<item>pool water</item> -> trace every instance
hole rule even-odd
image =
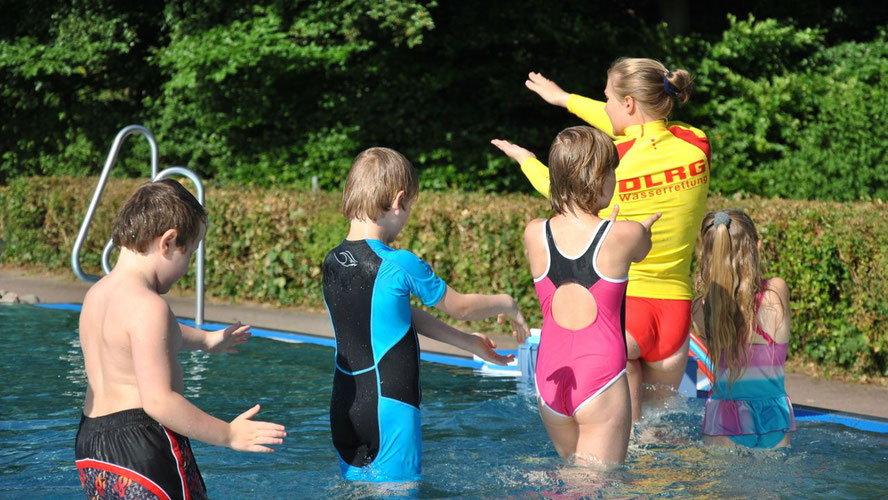
[[[775,451],[727,450],[703,447],[700,437],[703,401],[675,398],[667,409],[647,414],[637,429],[625,465],[614,472],[598,473],[570,465],[559,459],[546,435],[532,397],[517,390],[515,379],[479,376],[468,369],[429,363],[422,364],[423,481],[404,489],[387,489],[374,485],[348,483],[340,478],[337,459],[329,437],[328,410],[334,351],[327,347],[254,338],[236,355],[181,354],[188,399],[212,414],[228,421],[257,402],[264,405],[259,417],[286,425],[289,436],[274,454],[241,453],[193,441],[194,452],[212,498],[362,498],[380,496],[435,498],[445,497],[602,498],[633,496],[656,497],[883,497],[888,491],[888,434],[857,430],[830,423],[800,421],[790,449]],[[3,371],[5,382],[0,390],[0,498],[76,498],[82,495],[72,452],[86,385],[77,333],[78,312],[17,306],[0,306],[0,321],[4,326]]]

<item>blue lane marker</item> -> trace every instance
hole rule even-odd
[[[798,421],[812,421],[838,424],[866,431],[880,433],[888,433],[888,420],[880,419],[877,417],[870,417],[877,420],[864,419],[858,416],[845,413],[825,413],[818,408],[793,405],[794,413]]]
[[[483,366],[483,362],[467,358],[458,357],[441,354],[422,352],[421,350],[420,359],[424,361],[441,364],[463,367],[475,369],[479,369]]]
[[[794,412],[797,420],[838,424],[860,430],[879,433],[888,433],[888,419],[880,419],[871,417],[877,420],[864,419],[859,416],[815,408],[794,405]],[[294,343],[305,343],[335,347],[335,340],[331,338],[251,327],[252,336]],[[420,359],[429,362],[474,369],[481,369],[483,362],[472,359],[435,353],[421,352]],[[42,308],[75,311],[81,311],[81,304],[65,303],[43,303],[35,305]],[[204,323],[200,328],[207,329],[221,329],[230,325],[218,323]],[[191,326],[196,326],[193,319],[178,318],[181,323]],[[506,354],[514,353],[518,351],[499,351]]]
[[[37,307],[60,310],[81,311],[81,304],[69,303],[40,303],[34,305]]]

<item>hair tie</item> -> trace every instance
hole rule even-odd
[[[712,226],[715,227],[722,224],[729,228],[731,219],[728,213],[720,211],[714,214]]]
[[[669,77],[672,75],[672,71],[667,71],[663,78],[663,83],[666,94],[672,97],[677,97],[678,93],[679,93],[679,89],[669,81]]]

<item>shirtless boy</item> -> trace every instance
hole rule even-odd
[[[249,326],[233,325],[223,330],[209,332],[179,324],[162,295],[187,272],[191,256],[206,232],[207,213],[195,198],[176,181],[164,180],[144,184],[125,202],[113,226],[113,241],[120,249],[120,256],[113,270],[94,285],[84,299],[79,324],[80,340],[88,383],[81,422],[76,439],[76,461],[86,498],[206,498],[206,489],[191,450],[189,438],[241,451],[272,452],[267,445],[280,444],[286,435],[282,425],[251,420],[260,410],[257,404],[229,423],[203,412],[184,397],[183,373],[177,355],[180,350],[202,350],[210,353],[233,352],[250,337]]]

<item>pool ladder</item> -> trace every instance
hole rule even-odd
[[[101,277],[85,273],[80,266],[80,252],[100,198],[106,185],[111,167],[115,164],[120,149],[124,139],[133,134],[140,134],[148,141],[151,153],[151,180],[156,181],[176,175],[186,177],[192,181],[196,188],[198,201],[201,205],[205,204],[204,188],[201,180],[197,174],[188,168],[177,166],[170,167],[158,172],[158,149],[156,141],[152,133],[145,127],[138,125],[131,125],[120,130],[115,139],[106,160],[95,191],[86,213],[73,247],[71,259],[72,269],[77,278],[87,282],[96,282]],[[200,241],[197,251],[196,284],[195,324],[199,325],[203,324],[204,316],[204,269],[205,253],[204,242]],[[105,275],[111,272],[110,259],[110,254],[114,247],[113,240],[109,239],[103,250],[101,262]]]

